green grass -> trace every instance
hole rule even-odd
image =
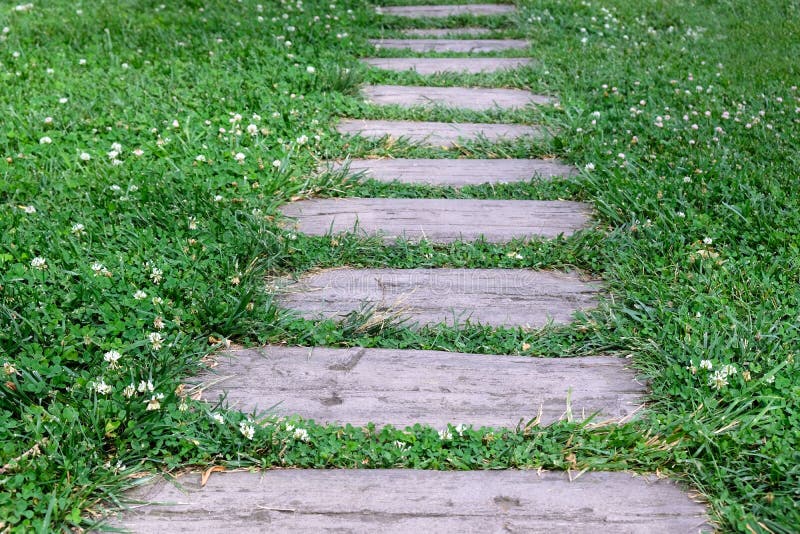
[[[0,4],[0,364],[0,531],[42,532],[92,528],[142,473],[192,466],[403,467],[445,469],[522,467],[661,470],[702,490],[722,531],[793,532],[800,523],[800,381],[796,356],[800,340],[800,209],[795,191],[800,161],[800,93],[797,89],[800,21],[797,2],[607,1],[524,0],[518,16],[479,20],[506,36],[531,38],[536,65],[496,75],[426,76],[369,71],[355,58],[370,52],[366,37],[393,36],[413,22],[397,18],[378,19],[361,1],[304,1],[304,5],[250,2],[97,2],[83,6],[57,0],[21,12]],[[202,368],[202,358],[227,340],[249,343],[282,342],[309,345],[404,347],[529,356],[628,355],[653,388],[649,410],[635,424],[595,428],[577,421],[509,430],[471,429],[443,438],[436,429],[342,428],[240,413],[186,399],[179,385]],[[366,325],[367,317],[355,313],[342,324],[303,321],[273,305],[264,279],[339,265],[411,267],[513,267],[581,269],[604,278],[609,298],[571,325],[527,331],[466,325],[412,330],[401,324]],[[298,237],[276,226],[276,207],[292,198],[309,194],[494,198],[568,198],[594,202],[598,227],[554,242],[383,245],[378,239]],[[558,157],[583,169],[574,179],[463,189],[399,186],[313,174],[319,160],[349,156],[412,157]],[[471,143],[448,150],[339,138],[332,127],[337,116],[541,122],[560,132],[549,143]],[[559,96],[561,107],[522,112],[488,113],[379,109],[362,104],[354,92],[359,82],[517,87]],[[454,27],[478,20],[422,21],[424,27]],[[728,364],[738,371],[715,384],[711,378]],[[307,429],[309,440],[287,427],[287,423]]]

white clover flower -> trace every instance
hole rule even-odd
[[[247,132],[252,136],[256,136],[258,133],[258,126],[254,124],[249,124],[246,129]]]
[[[441,440],[448,440],[452,439],[452,436],[449,427],[439,431],[438,434]]]
[[[585,168],[586,171],[593,171],[595,168],[595,164],[590,162],[591,163],[587,163],[584,168]]]
[[[133,149],[132,154],[137,157],[141,157],[144,153],[144,152],[142,149],[138,148],[134,150]]]
[[[142,392],[148,391],[150,392],[154,391],[154,387],[153,382],[149,380],[145,382],[143,379],[139,384],[137,388],[137,391],[141,393]]]
[[[72,225],[71,229],[71,233],[79,236],[85,233],[85,226],[81,223],[76,223]]]
[[[727,377],[721,370],[717,370],[709,379],[708,384],[714,387],[718,390],[722,389],[724,386],[728,385]]]
[[[60,97],[58,101],[60,104],[64,104],[68,102],[68,98],[64,97]]]
[[[36,209],[33,205],[27,205],[25,206],[20,206],[20,210],[21,209],[27,214],[35,214],[37,210]]]
[[[296,428],[293,433],[293,438],[301,441],[306,442],[310,441],[310,437],[306,429],[302,428]]]
[[[129,398],[135,395],[136,389],[134,385],[135,384],[130,384],[124,388],[123,391],[123,395],[125,398]]]
[[[721,373],[726,377],[736,375],[738,372],[737,368],[734,365],[730,364],[725,364],[720,370]]]
[[[123,151],[123,147],[122,146],[119,142],[114,142],[113,144],[112,142],[111,148],[112,150],[117,152],[120,153]]]
[[[148,334],[148,339],[152,346],[153,350],[157,351],[161,349],[163,344],[164,339],[159,332],[152,332]]]
[[[48,268],[45,258],[41,257],[35,257],[31,260],[30,264],[32,268],[39,270],[43,270]]]
[[[180,124],[178,120],[176,119],[172,121],[172,127],[176,129],[180,127]]]
[[[220,424],[224,424],[224,420],[223,416],[219,413],[214,412],[216,413],[211,414],[211,419]]]
[[[207,161],[206,156],[205,156],[201,154],[197,156],[196,156],[195,160],[198,162],[205,162]]]
[[[104,382],[104,379],[101,378],[100,380],[95,382],[93,387],[96,392],[103,395],[107,395],[114,391],[112,387]]]
[[[242,164],[244,161],[246,157],[244,153],[239,152],[234,155],[234,159],[239,163]]]
[[[39,144],[50,144],[52,143],[52,139],[50,137],[46,136],[45,136],[41,138],[40,137]]]
[[[165,328],[165,324],[162,317],[158,316],[154,319],[153,323],[154,327],[158,330],[162,330]]]
[[[297,144],[300,145],[304,145],[308,142],[308,138],[306,135],[302,135],[296,139]]]
[[[104,355],[104,361],[105,361],[113,366],[115,366],[117,362],[121,357],[121,353],[115,350],[110,350],[112,351],[107,351]]]
[[[112,160],[116,160],[120,153],[118,152],[120,151],[113,150],[112,150],[107,153],[108,158]]]
[[[280,160],[277,159],[272,162],[272,166],[275,168],[277,168],[281,167],[282,163],[281,160]]]
[[[161,297],[155,296],[157,297],[153,297],[151,301],[154,306],[160,305],[163,303],[163,299]]]
[[[163,272],[160,268],[153,267],[150,276],[151,280],[152,278],[153,283],[158,284],[163,280]]]
[[[164,394],[158,393],[159,394],[152,395],[150,399],[143,401],[147,404],[146,411],[152,411],[159,410],[161,406],[159,401],[164,398]]]
[[[147,296],[146,292],[142,290],[138,290],[134,293],[133,298],[137,300],[142,300],[146,298]]]
[[[89,161],[91,160],[91,156],[90,154],[86,152],[82,152],[79,156],[80,160],[85,161]]]
[[[221,195],[215,195],[214,200],[216,202],[220,202],[225,198]]]
[[[311,74],[315,73],[316,71],[315,67],[311,66],[307,66],[306,69],[307,72]]]
[[[713,243],[713,239],[709,237],[705,237],[702,242],[706,245],[710,245]]]
[[[189,230],[196,230],[197,228],[197,221],[195,217],[190,217],[189,216],[187,225]]]
[[[253,439],[255,433],[255,429],[253,425],[247,423],[247,421],[241,421],[239,427],[240,432],[246,439],[251,440]]]
[[[27,4],[22,4],[15,6],[14,10],[18,12],[26,12],[31,10],[35,7],[33,3],[25,3]]]
[[[712,370],[713,366],[712,362],[709,360],[703,359],[705,360],[701,360],[699,365],[700,369],[711,370]]]

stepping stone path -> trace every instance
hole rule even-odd
[[[549,104],[553,102],[552,98],[540,95],[535,95],[527,91],[514,89],[463,88],[457,87],[427,87],[384,85],[373,85],[363,88],[362,93],[370,103],[381,105],[399,105],[408,107],[417,106],[443,106],[481,111],[498,108],[505,109],[521,108],[533,104]]]
[[[439,53],[448,52],[473,53],[492,52],[510,50],[520,50],[527,49],[531,44],[526,40],[491,40],[487,39],[475,40],[422,39],[371,39],[368,41],[377,48],[409,50],[419,52],[435,52]]]
[[[543,127],[511,124],[472,123],[421,122],[396,120],[376,120],[342,119],[337,126],[337,132],[348,135],[356,135],[373,140],[379,140],[383,138],[396,139],[404,139],[412,143],[424,145],[449,147],[471,140],[484,139],[489,141],[512,140],[522,137],[531,137],[541,139],[549,135]]]
[[[502,327],[540,327],[551,321],[562,324],[570,322],[575,311],[593,308],[596,304],[596,295],[600,288],[599,284],[582,281],[578,275],[558,272],[521,269],[358,269],[342,268],[323,271],[304,277],[298,283],[282,288],[285,293],[278,295],[278,302],[308,318],[339,318],[362,309],[366,304],[383,317],[401,316],[423,325],[464,323],[468,319],[474,323]]]
[[[407,36],[426,37],[436,38],[437,37],[446,37],[452,35],[462,36],[467,35],[483,35],[491,33],[491,30],[484,28],[456,28],[452,29],[415,29],[403,30],[402,33]]]
[[[214,402],[224,395],[232,407],[248,413],[270,409],[279,416],[297,415],[320,422],[364,426],[371,422],[381,426],[389,424],[401,429],[419,423],[441,428],[454,421],[467,425],[512,428],[538,418],[544,426],[565,417],[569,406],[572,418],[580,420],[599,411],[598,421],[630,416],[639,406],[646,388],[635,380],[635,373],[627,368],[624,359],[599,356],[572,359],[495,356],[414,350],[313,348],[270,346],[259,349],[229,351],[218,357],[221,374],[200,377],[212,386],[203,392],[203,399]]]
[[[427,75],[441,73],[459,73],[463,74],[490,73],[528,66],[532,63],[530,58],[366,58],[361,60],[366,64],[379,69],[401,72],[406,71],[414,71],[422,75]]]
[[[177,485],[165,481],[137,492],[136,499],[165,504],[135,509],[124,524],[137,534],[294,532],[471,533],[520,532],[611,533],[696,533],[706,525],[702,506],[693,502],[672,482],[653,478],[638,477],[622,472],[573,474],[527,471],[494,471],[352,470],[290,470],[214,473],[203,488],[199,473],[177,477]]]
[[[350,231],[371,235],[380,234],[387,243],[403,238],[414,241],[427,240],[436,243],[448,243],[461,240],[470,242],[483,237],[487,242],[502,243],[531,236],[548,237],[567,236],[588,225],[591,209],[590,205],[576,202],[556,201],[429,199],[338,198],[330,199],[314,199],[286,204],[280,208],[283,214],[296,219],[295,228],[301,233],[320,236]]]
[[[360,159],[350,160],[343,163],[331,163],[329,168],[334,171],[347,166],[349,174],[364,173],[365,177],[382,182],[396,181],[407,184],[420,184],[459,187],[470,185],[511,183],[527,181],[534,177],[548,178],[569,176],[577,172],[576,168],[556,161],[529,159],[404,159],[390,159]]]
[[[466,15],[478,16],[499,15],[507,14],[515,12],[515,7],[511,5],[485,4],[474,4],[470,5],[440,5],[398,6],[380,7],[376,10],[379,14],[410,18],[436,18]]]
[[[203,489],[199,472],[178,477],[180,488],[164,481],[145,487],[131,497],[152,503],[126,513],[117,524],[138,533],[295,531],[424,532],[622,532],[635,533],[711,531],[704,509],[672,482],[617,472],[561,473],[511,470],[456,472],[401,470],[291,470],[215,473]],[[448,423],[511,429],[532,420],[544,426],[562,418],[580,420],[590,416],[608,423],[632,416],[647,392],[623,359],[606,356],[554,359],[391,349],[348,349],[269,346],[258,349],[231,350],[218,356],[214,371],[193,379],[211,403],[224,394],[233,407],[246,411],[272,409],[278,414],[343,424],[407,427],[419,423],[441,428]],[[318,272],[275,288],[278,303],[307,318],[341,318],[365,311],[366,327],[402,319],[412,329],[423,325],[477,323],[492,327],[533,328],[572,321],[575,312],[595,307],[601,285],[567,273],[521,269],[339,269]],[[569,234],[589,224],[590,206],[575,202],[351,198],[302,201],[282,207],[283,214],[295,218],[300,232],[317,235],[352,230],[382,234],[388,242],[400,237],[425,238],[440,243],[481,238],[495,242]],[[349,161],[349,172],[365,171],[375,180],[453,186],[567,176],[575,169],[557,162],[536,160],[385,160]],[[342,135],[400,138],[431,145],[448,145],[482,136],[491,141],[526,136],[541,138],[548,132],[537,126],[344,119],[337,126]],[[522,91],[375,86],[364,89],[374,104],[411,106],[440,103],[470,109],[523,106],[546,101]],[[529,58],[368,58],[363,61],[376,68],[397,71],[415,70],[418,74],[491,72],[528,66]],[[374,41],[382,46],[424,51],[478,52],[530,46],[526,41],[437,39],[443,35],[484,33],[485,27],[451,30],[419,30],[412,34],[431,39]],[[405,6],[378,8],[385,15],[414,18],[509,14],[513,5],[472,4],[439,6]]]

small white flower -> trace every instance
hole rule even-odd
[[[91,156],[90,154],[86,152],[82,152],[79,156],[80,160],[84,161],[88,161],[91,160]]]
[[[214,200],[216,202],[220,202],[225,198],[221,195],[215,195]]]
[[[158,316],[154,319],[153,323],[154,327],[158,330],[162,330],[165,328],[165,324],[162,317]]]
[[[247,132],[252,136],[256,136],[258,133],[258,126],[254,124],[249,124],[246,129]]]
[[[683,181],[685,183],[691,183],[692,181],[691,177],[689,176],[684,176]]]
[[[296,139],[297,144],[299,145],[303,145],[307,143],[308,142],[308,138],[306,135],[302,135]]]
[[[94,383],[94,390],[98,393],[103,395],[107,395],[114,391],[112,387],[104,382],[104,379],[100,379],[100,380]]]
[[[177,119],[172,121],[172,127],[176,129],[180,127],[180,124],[178,120]]]
[[[246,157],[244,153],[239,152],[234,155],[234,159],[239,163],[242,164],[244,161]]]
[[[709,384],[719,390],[728,384],[727,377],[721,370],[717,370],[709,379]]]
[[[138,148],[134,150],[133,149],[132,154],[137,157],[141,157],[144,153],[144,152],[142,149]]]
[[[446,428],[444,429],[439,431],[438,434],[441,440],[448,440],[452,439],[452,434],[449,429],[450,428]]]
[[[701,360],[699,365],[700,369],[712,370],[713,366],[712,362],[709,360]]]
[[[702,242],[706,245],[710,245],[713,243],[713,239],[709,237],[705,237]]]
[[[189,230],[196,230],[197,228],[197,221],[195,217],[190,217],[189,216],[187,225]]]
[[[195,160],[198,162],[205,162],[207,161],[206,156],[205,156],[201,154],[197,156],[196,156]]]
[[[255,429],[253,425],[249,424],[245,421],[241,421],[239,427],[240,432],[246,439],[251,440],[253,439],[255,433]]]
[[[134,293],[133,298],[137,300],[142,300],[146,298],[147,296],[146,292],[142,290],[138,290]]]
[[[302,428],[297,428],[294,430],[293,437],[294,439],[306,442],[310,441],[310,437],[306,429]]]
[[[112,365],[113,367],[116,363],[121,357],[121,353],[115,350],[111,350],[104,354],[104,361]]]
[[[139,392],[143,392],[147,391],[151,392],[154,391],[154,387],[153,383],[149,380],[145,382],[143,379],[139,384],[137,388],[138,393]]]
[[[585,168],[586,171],[593,171],[595,168],[595,164],[590,162],[591,163],[587,163],[584,168]]]
[[[85,226],[81,223],[77,223],[72,225],[71,229],[71,233],[79,236],[85,233]]]
[[[134,385],[135,384],[130,384],[124,388],[123,391],[123,396],[127,398],[134,396],[136,389]]]
[[[159,305],[163,303],[163,299],[161,297],[155,296],[157,297],[153,297],[151,301],[154,306],[155,306]]]
[[[109,159],[114,160],[119,156],[119,151],[113,150],[112,150],[108,152],[107,155]]]
[[[45,258],[41,257],[34,257],[31,261],[31,267],[38,270],[43,270],[48,268]]]
[[[219,413],[214,412],[211,416],[212,419],[216,422],[220,424],[224,424],[224,420],[223,416]]]
[[[153,350],[160,350],[162,347],[164,339],[159,332],[152,332],[148,335],[148,339],[152,346]]]
[[[32,205],[27,205],[25,206],[20,206],[20,210],[21,209],[27,214],[33,214],[37,212],[36,208]]]
[[[143,401],[147,404],[146,411],[152,411],[160,409],[160,400],[164,399],[164,394],[159,393],[158,394],[152,395],[150,399]]]
[[[316,71],[315,67],[311,66],[307,66],[306,69],[307,72],[312,74],[316,72]]]
[[[162,270],[155,267],[153,267],[150,276],[151,280],[152,278],[153,283],[158,284],[162,281],[163,277],[163,272]]]
[[[282,164],[281,160],[277,160],[277,159],[272,162],[272,166],[275,168],[279,168]]]
[[[60,97],[58,102],[61,104],[64,104],[68,102],[68,98],[64,97]]]
[[[42,144],[50,144],[52,143],[52,139],[49,137],[45,136],[41,138],[40,137],[39,143]]]

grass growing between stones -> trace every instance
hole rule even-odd
[[[786,0],[755,6],[739,0],[723,3],[529,0],[521,3],[519,17],[498,17],[488,26],[532,39],[537,64],[514,73],[433,77],[368,70],[355,61],[370,50],[365,37],[420,25],[395,17],[383,23],[358,1],[259,4],[255,2],[99,2],[81,7],[58,0],[41,5],[0,8],[0,362],[0,531],[46,531],[90,528],[142,472],[186,466],[410,467],[444,469],[523,467],[659,470],[690,481],[707,496],[721,529],[749,532],[792,532],[800,522],[800,427],[798,362],[800,211],[795,193],[799,153],[798,5]],[[547,428],[521,425],[519,430],[337,427],[234,412],[192,401],[181,385],[224,341],[441,348],[468,352],[554,356],[606,353],[630,355],[654,391],[650,408],[639,422],[617,427],[565,421]],[[403,157],[558,157],[583,169],[573,180],[496,187],[500,198],[568,198],[594,202],[599,227],[556,242],[384,246],[376,239],[302,237],[280,229],[275,218],[278,204],[310,194],[451,195],[490,196],[487,187],[452,191],[343,182],[312,174],[320,160],[349,154]],[[603,276],[610,296],[602,307],[568,326],[533,332],[479,327],[410,329],[355,315],[342,325],[301,321],[273,306],[264,278],[337,266],[580,268]],[[522,87],[559,96],[561,108],[540,108],[534,118],[561,129],[551,143],[471,143],[448,151],[336,137],[334,117],[367,111],[352,95],[361,82]],[[376,117],[417,118],[417,111],[371,109]],[[475,19],[426,20],[424,27],[455,27]]]

